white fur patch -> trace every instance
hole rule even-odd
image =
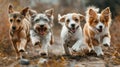
[[[110,46],[110,38],[109,37],[105,37],[103,40],[103,43],[101,44],[108,44],[106,45]]]
[[[97,56],[104,55],[103,51],[102,50],[101,46],[94,46],[94,49],[97,55]]]

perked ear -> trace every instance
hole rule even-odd
[[[83,15],[79,14],[80,21],[83,21],[85,18]]]
[[[29,10],[29,14],[32,16],[38,13],[37,12],[37,11],[30,9]]]
[[[58,14],[58,24],[59,22],[62,26],[64,24],[65,20],[65,15],[61,16],[62,15]]]
[[[24,16],[26,16],[27,13],[29,9],[29,7],[27,7],[23,9],[20,13]]]
[[[107,17],[111,15],[110,8],[108,7],[104,9],[101,13],[102,15]]]
[[[61,16],[59,13],[58,18],[59,22],[65,22],[65,16]]]
[[[11,12],[12,14],[14,10],[13,9],[13,5],[10,4],[8,7],[8,11],[9,15]]]
[[[89,9],[89,16],[92,17],[96,17],[97,15],[97,14],[93,9]]]
[[[52,8],[53,9],[49,9],[45,11],[45,14],[49,17],[51,17],[54,13],[54,9]]]

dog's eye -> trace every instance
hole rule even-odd
[[[43,19],[45,21],[49,21],[47,19]]]
[[[10,22],[13,22],[13,19],[10,19]]]
[[[70,22],[69,18],[68,20],[67,18],[67,22]]]
[[[17,22],[21,22],[22,21],[18,19]]]
[[[78,19],[76,17],[75,21],[78,22]]]
[[[96,20],[93,22],[98,23],[98,21]]]
[[[41,19],[36,19],[35,22],[37,22]]]

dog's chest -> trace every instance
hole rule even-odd
[[[78,38],[71,34],[67,34],[69,35],[65,38],[67,38],[65,41],[69,47],[72,47],[74,44],[78,39]]]
[[[20,39],[20,35],[19,34],[15,32],[16,33],[10,32],[10,37],[11,35],[12,40],[17,41],[21,40]]]
[[[95,39],[96,39],[100,42],[101,42],[102,36],[106,33],[102,32],[100,33],[95,35]]]

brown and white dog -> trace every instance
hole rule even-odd
[[[80,14],[76,13],[70,13],[63,15],[64,16],[58,15],[58,21],[62,26],[61,34],[62,44],[64,46],[65,54],[70,55],[72,54],[69,49],[70,48],[72,48],[72,50],[77,51],[82,50],[80,49],[84,49],[85,45],[83,42],[83,34],[82,29],[80,23],[84,18],[84,16]]]
[[[47,10],[43,13],[38,13],[34,11],[30,11],[34,13],[32,16],[31,20],[32,26],[30,30],[30,37],[33,45],[39,45],[41,49],[40,54],[42,56],[47,56],[48,54],[48,47],[53,44],[54,40],[53,38],[53,34],[52,30],[54,17],[53,16],[54,10],[52,9],[48,9],[50,10]]]
[[[23,9],[23,10],[19,12],[20,11],[15,11],[13,10],[13,6],[11,5],[10,4],[8,8],[9,16],[10,28],[9,33],[10,31],[10,39],[14,47],[17,54],[17,59],[21,57],[22,57],[21,54],[21,52],[24,52],[28,42],[30,38],[29,39],[30,33],[29,35],[30,31],[30,25],[31,25],[29,21],[30,21],[30,17],[28,13],[29,8],[27,7]]]
[[[109,30],[111,22],[111,13],[109,7],[108,7],[101,11],[101,13],[98,13],[99,9],[94,7],[90,7],[87,9],[86,16],[86,23],[83,30],[84,32],[84,36],[86,44],[88,45],[90,50],[94,50],[98,57],[99,56],[104,55],[103,50],[102,52],[101,44],[103,44],[105,46],[110,46],[110,40],[111,38]]]

